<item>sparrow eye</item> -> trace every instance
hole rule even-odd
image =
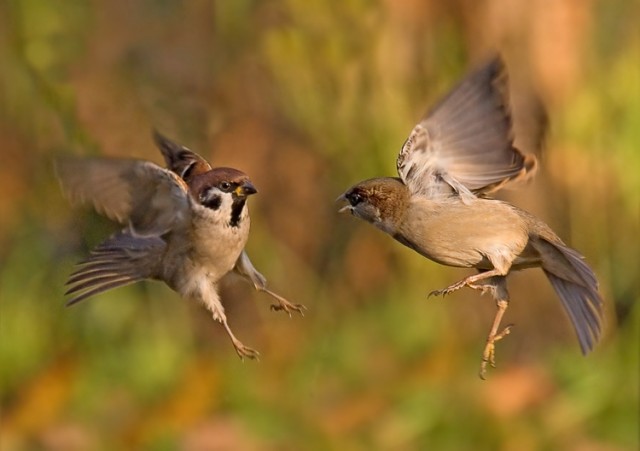
[[[363,201],[363,196],[357,193],[351,193],[347,195],[347,198],[351,206],[355,206],[361,202]]]
[[[226,181],[223,181],[218,184],[219,189],[220,189],[225,192],[229,192],[231,190],[232,186],[230,182]]]

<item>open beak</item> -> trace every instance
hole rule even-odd
[[[235,189],[235,194],[240,197],[246,197],[250,195],[254,194],[258,192],[257,190],[251,182],[247,181],[240,185]]]
[[[353,208],[349,203],[338,210],[338,213],[345,213],[350,212],[354,209]],[[344,193],[337,198],[336,198],[335,202],[348,202],[348,201]]]

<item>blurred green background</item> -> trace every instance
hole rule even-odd
[[[112,449],[189,450],[463,450],[634,450],[639,448],[640,197],[640,5],[632,0],[497,0],[493,1],[381,0],[174,1],[142,0],[138,2],[9,0],[0,4],[0,450],[102,450]],[[337,214],[333,199],[354,182],[377,175],[394,175],[396,153],[424,110],[466,72],[497,48],[504,56],[510,72],[518,144],[526,151],[537,152],[543,104],[548,112],[549,130],[535,181],[502,196],[545,219],[563,239],[584,253],[598,275],[607,304],[604,340],[584,359],[560,303],[538,269],[511,276],[512,302],[505,321],[517,324],[510,336],[498,345],[497,366],[484,383],[477,376],[480,355],[495,307],[489,298],[466,289],[442,300],[425,295],[470,273],[427,261],[362,222]],[[151,126],[202,154],[216,165],[235,166],[249,173],[261,193],[251,200],[253,228],[248,251],[275,291],[309,307],[306,317],[289,317],[269,311],[270,299],[243,283],[225,285],[223,296],[231,326],[243,342],[262,351],[260,362],[240,362],[222,329],[202,306],[186,303],[161,283],[145,283],[113,291],[70,309],[64,309],[64,282],[76,262],[117,227],[89,210],[68,206],[52,174],[52,157],[63,153],[120,155],[162,161],[150,138]]]

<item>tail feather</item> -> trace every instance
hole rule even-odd
[[[582,255],[575,250],[568,247],[558,240],[538,239],[533,242],[541,256],[543,270],[560,299],[575,329],[583,354],[587,354],[598,341],[601,335],[602,309],[603,301],[598,291],[598,285],[596,277],[591,268],[586,264]]]
[[[79,264],[79,268],[71,274],[65,285],[69,287],[65,294],[74,296],[65,304],[69,306],[113,288],[125,286],[154,276],[154,268],[159,261],[166,243],[158,237],[140,237],[134,236],[127,232],[121,232],[108,239],[92,251],[90,256]]]
[[[600,336],[601,331],[600,322],[600,318],[593,307],[595,303],[591,301],[592,296],[588,289],[558,277],[547,271],[544,271],[553,287],[561,299],[562,303],[574,326],[580,345],[582,353],[586,354],[593,349]]]

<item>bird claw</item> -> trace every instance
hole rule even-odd
[[[304,311],[308,309],[302,304],[293,304],[285,300],[279,300],[279,304],[272,304],[270,307],[272,311],[284,311],[290,317],[292,316],[292,312],[296,312],[300,314],[300,315],[304,317]]]
[[[468,283],[464,280],[457,282],[443,289],[431,291],[428,296],[428,297],[435,296],[445,296],[464,287]]]
[[[259,360],[260,353],[258,351],[248,347],[238,341],[233,343],[235,349],[239,357],[243,362],[245,357],[252,360]]]
[[[486,380],[485,375],[486,375],[487,365],[489,365],[493,368],[497,367],[496,366],[495,361],[495,343],[500,340],[507,336],[511,331],[513,324],[509,324],[499,333],[494,336],[489,336],[487,339],[487,343],[484,349],[483,354],[479,375],[482,380]]]

